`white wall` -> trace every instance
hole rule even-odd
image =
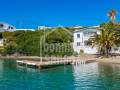
[[[95,48],[89,47],[85,47],[83,48],[84,52],[84,53],[91,54],[96,54],[97,52],[97,48],[93,47]]]
[[[0,39],[0,46],[3,46],[3,39]]]
[[[75,52],[79,53],[79,52],[82,47],[83,45],[84,47],[83,43],[84,45],[83,40],[83,33],[82,32],[78,32],[76,33],[75,31],[74,36],[74,40],[73,47]],[[81,44],[81,46],[77,46],[77,42],[80,42]],[[80,38],[77,38],[77,34],[80,34]]]
[[[90,47],[92,46],[86,46],[84,45],[84,41],[89,39],[90,38],[83,35],[85,34],[81,31],[77,31],[79,32],[74,32],[74,39],[73,48],[75,52],[80,53],[81,48],[83,51],[84,49],[84,53],[89,54],[96,54],[97,53],[97,49],[95,48]],[[77,46],[77,42],[80,42],[82,44],[79,46]],[[77,34],[80,34],[80,38],[77,38]]]

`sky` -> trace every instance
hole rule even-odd
[[[59,26],[57,25],[66,26],[73,26],[77,25],[84,26],[88,26],[99,25],[100,23],[107,22],[109,19],[107,15],[108,12],[112,9],[118,10],[117,11],[117,15],[116,20],[119,21],[120,21],[120,0],[0,0],[0,22],[6,22],[13,25],[17,28],[37,28],[37,26]]]

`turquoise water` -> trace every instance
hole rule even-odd
[[[29,68],[24,68],[17,65],[16,65],[15,61],[11,60],[6,60],[4,61],[0,61],[0,90],[120,90],[120,65],[112,64],[104,64],[92,63],[84,65],[70,66],[64,66],[53,68],[41,70]]]

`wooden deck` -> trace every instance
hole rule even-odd
[[[39,68],[44,68],[53,67],[61,65],[65,65],[76,64],[84,64],[95,61],[95,58],[89,58],[85,59],[78,57],[46,57],[48,58],[45,57],[41,59],[44,59],[42,61],[40,60],[35,61],[37,60],[19,60],[15,61],[20,65],[29,66],[31,66]]]

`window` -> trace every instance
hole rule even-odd
[[[9,29],[11,29],[10,25],[8,28]]]
[[[12,26],[11,29],[14,29]]]
[[[80,46],[80,42],[77,42],[77,46]]]
[[[77,38],[80,38],[80,34],[77,34]]]
[[[2,24],[0,24],[0,27],[3,28],[5,26]]]

